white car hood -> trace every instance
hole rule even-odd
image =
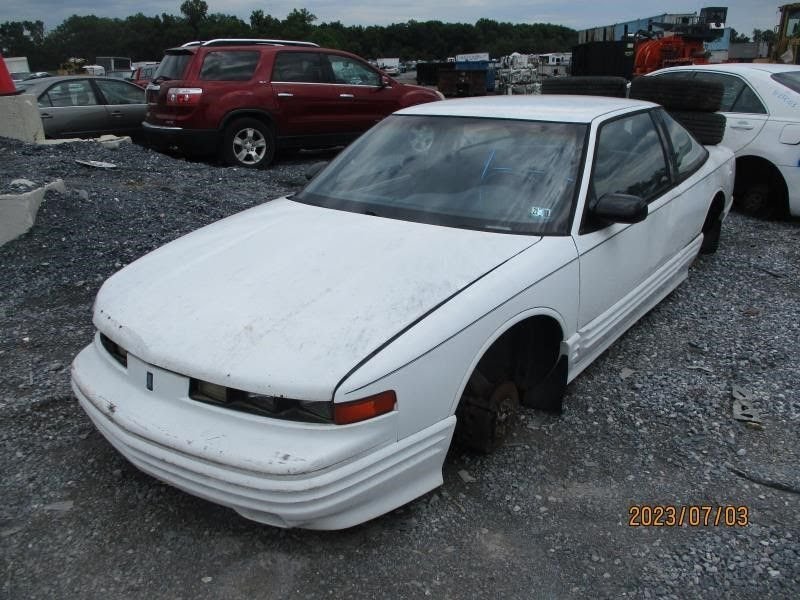
[[[482,232],[420,224],[315,207],[281,198],[200,229],[149,254],[118,272],[103,285],[96,300],[94,321],[99,330],[142,360],[179,373],[244,390],[309,400],[329,400],[337,383],[359,362],[401,330],[493,268],[541,239],[537,237]]]

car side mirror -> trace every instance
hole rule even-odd
[[[391,79],[386,75],[381,75],[380,82],[380,84],[382,88],[389,87],[391,84]]]
[[[616,223],[626,223],[630,224],[642,221],[648,216],[648,204],[640,197],[626,194],[616,193],[611,193],[603,196],[590,204],[589,209],[590,214],[594,217],[601,220]]]
[[[312,180],[322,169],[328,165],[328,161],[321,161],[315,163],[311,165],[306,169],[305,176],[308,181]]]

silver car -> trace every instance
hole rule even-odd
[[[93,137],[108,134],[135,136],[140,133],[146,110],[145,93],[143,89],[131,83],[119,79],[89,76],[60,76],[17,83],[17,88],[37,97],[46,138]]]

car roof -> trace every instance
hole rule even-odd
[[[94,80],[107,80],[117,82],[129,83],[130,82],[117,78],[100,76],[96,76],[88,74],[74,75],[54,76],[29,80],[17,83],[17,87],[26,91],[40,92],[45,88],[57,83],[65,81],[89,79]]]
[[[589,123],[602,116],[654,107],[657,105],[645,101],[606,97],[565,95],[518,95],[516,96],[488,96],[448,100],[421,104],[397,112],[401,115],[456,116],[578,123]]]
[[[664,71],[707,70],[745,74],[744,73],[760,72],[773,73],[792,71],[800,71],[800,65],[769,63],[713,63],[715,64],[692,65],[688,65],[672,67],[653,72],[655,74]]]

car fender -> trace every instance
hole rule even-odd
[[[510,327],[526,318],[537,315],[551,316],[558,321],[565,340],[575,333],[578,307],[577,289],[579,273],[576,248],[570,236],[546,237],[530,247],[458,294],[382,349],[343,379],[334,395],[334,402],[347,402],[392,389],[398,391],[398,437],[403,438],[452,415],[471,372],[487,348]],[[547,246],[537,251],[539,245]]]

